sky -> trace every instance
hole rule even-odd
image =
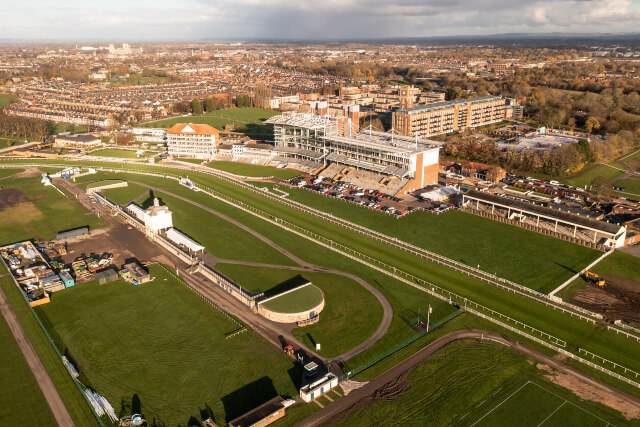
[[[0,40],[102,41],[203,40],[284,39],[313,40],[480,35],[507,33],[545,33],[549,32],[604,33],[640,32],[640,0],[112,0],[108,1],[86,0],[34,0],[22,1],[0,0]]]

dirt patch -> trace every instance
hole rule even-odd
[[[30,177],[38,175],[40,175],[42,172],[36,168],[28,168],[23,171],[10,176],[13,178],[23,178]]]
[[[25,227],[31,221],[39,218],[43,215],[33,204],[29,202],[21,203],[14,206],[0,209],[0,225],[5,226],[14,226],[17,224],[21,224]]]
[[[620,319],[621,320],[634,323],[640,323],[640,288],[637,281],[616,276],[607,276],[605,287],[599,287],[590,283],[585,289],[578,289],[573,297],[572,302],[577,305],[592,311],[602,314],[606,320],[612,321]]]
[[[9,188],[0,190],[0,210],[4,210],[5,208],[14,207],[19,204],[29,202],[28,198],[20,189],[16,188]]]
[[[560,372],[553,369],[546,364],[538,363],[537,368],[545,372],[545,377],[554,383],[563,387],[571,391],[583,400],[588,400],[604,404],[620,412],[629,420],[640,418],[640,408],[620,398],[609,392],[597,388],[583,382],[571,375]]]

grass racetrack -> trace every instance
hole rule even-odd
[[[136,155],[136,150],[130,150],[108,149],[101,149],[87,154],[90,156],[114,157],[126,158],[130,159],[143,158]]]
[[[293,372],[293,362],[272,345],[250,330],[226,340],[225,334],[239,328],[238,324],[213,307],[159,266],[151,266],[150,271],[155,280],[139,287],[120,281],[101,286],[94,282],[77,286],[55,294],[50,304],[37,308],[60,345],[75,362],[81,374],[81,380],[109,399],[118,414],[140,411],[150,425],[192,425],[191,417],[201,421],[201,412],[210,409],[217,422],[228,421],[276,395],[293,396],[297,394],[293,380],[298,381],[298,372]]]
[[[0,378],[2,378],[2,385],[0,389],[0,426],[19,425],[56,426],[57,424],[37,383],[4,318],[0,314],[0,347],[2,351],[2,363],[0,363]]]
[[[388,215],[305,190],[280,186],[276,186],[290,194],[288,198],[378,231],[466,264],[514,281],[523,285],[546,293],[552,290],[599,256],[599,251],[460,211],[454,210],[438,215],[417,211],[398,219]]]
[[[292,271],[268,268],[260,268],[231,264],[218,264],[216,268],[248,289],[255,292],[264,292],[268,295],[275,295],[310,281],[324,292],[325,306],[320,315],[320,321],[313,325],[293,329],[292,334],[306,344],[309,348],[314,349],[316,341],[322,344],[321,356],[334,357],[347,351],[364,341],[375,332],[382,320],[383,313],[382,308],[374,296],[352,279],[334,274],[307,272],[299,273]]]
[[[301,172],[289,169],[279,169],[266,166],[248,164],[224,161],[214,161],[207,164],[208,167],[242,176],[253,177],[268,177],[272,176],[284,179],[289,179],[301,175]]]

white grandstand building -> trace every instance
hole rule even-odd
[[[357,132],[357,125],[348,117],[292,113],[271,117],[267,122],[274,125],[275,152],[284,158],[291,158],[314,163],[320,168],[329,164],[337,164],[371,172],[386,178],[402,180],[403,184],[399,193],[406,193],[437,183],[440,142],[408,137],[393,133],[368,130]]]

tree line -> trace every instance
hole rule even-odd
[[[0,111],[0,134],[13,138],[17,138],[38,141],[43,141],[50,132],[47,122],[38,119],[14,116],[5,114],[4,112]]]

